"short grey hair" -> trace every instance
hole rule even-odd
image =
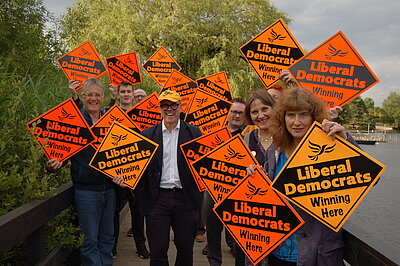
[[[92,85],[95,85],[101,88],[102,94],[104,94],[104,90],[103,92],[104,87],[103,85],[98,79],[94,78],[90,78],[88,79],[83,83],[82,88],[82,93],[85,93],[86,88]]]

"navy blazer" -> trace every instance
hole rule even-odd
[[[155,205],[158,197],[162,170],[163,150],[163,145],[162,124],[160,123],[141,132],[142,135],[159,144],[157,151],[138,184],[135,190],[137,197],[139,209],[143,215],[148,215]],[[197,187],[193,176],[180,148],[180,145],[192,140],[201,136],[201,132],[199,128],[181,120],[178,141],[177,159],[178,163],[178,170],[183,192],[185,204],[188,210],[200,209],[201,199],[201,194]]]

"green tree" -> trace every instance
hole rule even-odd
[[[370,129],[375,129],[375,123],[370,112],[373,108],[374,103],[372,99],[367,98],[367,104],[365,104],[365,101],[359,96],[343,107],[343,111],[339,117],[339,122],[347,126],[348,128],[353,129],[365,130],[369,128]]]
[[[48,64],[53,60],[54,54],[59,51],[53,46],[56,45],[54,31],[45,27],[47,23],[51,24],[54,19],[44,7],[42,1],[36,0],[4,0],[0,2],[0,63],[5,64],[13,70],[16,69],[21,72],[41,70],[44,65]]]
[[[395,92],[391,92],[388,97],[384,100],[382,105],[385,112],[388,116],[395,127],[399,128],[400,126],[400,96],[399,94]]]
[[[119,54],[134,51],[138,52],[142,63],[148,58],[161,46],[165,47],[183,68],[181,72],[193,79],[199,78],[222,71],[226,71],[235,96],[246,96],[249,91],[263,86],[255,73],[241,55],[239,48],[273,22],[279,18],[283,18],[286,22],[290,21],[286,13],[278,11],[271,1],[265,0],[223,0],[219,1],[209,0],[198,1],[192,0],[110,0],[80,0],[70,8],[64,18],[62,32],[71,49],[87,40],[92,41],[103,57],[113,56]],[[144,86],[153,88],[155,83],[150,81],[148,75],[144,75]]]

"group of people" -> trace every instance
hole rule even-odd
[[[89,163],[95,151],[90,145],[71,158],[71,174],[74,186],[74,199],[81,231],[84,235],[84,241],[80,249],[83,265],[111,265],[115,254],[119,231],[119,212],[127,197],[131,209],[133,234],[138,254],[141,258],[150,258],[150,265],[168,265],[168,253],[171,229],[177,253],[175,261],[175,266],[186,266],[193,265],[193,247],[201,225],[201,216],[205,219],[207,244],[205,252],[210,265],[222,265],[221,242],[222,224],[212,211],[214,203],[206,191],[204,196],[198,189],[189,167],[179,146],[201,136],[200,129],[181,120],[182,105],[180,96],[176,91],[164,90],[158,98],[162,122],[140,133],[160,146],[133,192],[126,186],[118,175],[113,180],[90,167]],[[332,137],[340,136],[355,144],[354,140],[345,131],[344,127],[332,121],[341,109],[327,110],[324,103],[309,90],[292,86],[283,89],[282,85],[267,89],[259,89],[250,94],[246,102],[239,98],[233,98],[227,126],[233,135],[243,134],[246,143],[269,178],[273,181],[314,121],[320,122],[324,131]],[[296,210],[306,223],[262,261],[258,265],[343,265],[343,247],[342,230],[336,233],[294,205]],[[102,108],[104,93],[102,84],[94,78],[87,80],[82,86],[82,101],[75,90],[79,83],[72,81],[69,88],[89,125],[93,125],[104,113],[108,108]],[[110,87],[112,98],[119,98],[121,108],[126,110],[147,96],[143,90],[139,91],[137,96],[130,83],[122,83],[116,88]],[[228,233],[226,237],[237,265],[253,265]],[[57,171],[65,164],[54,159],[47,161],[47,168],[51,171]],[[284,81],[290,80],[288,73],[283,72],[280,79]],[[247,171],[250,176],[254,173],[254,166],[249,164]],[[249,132],[243,131],[244,124],[253,127]],[[145,248],[146,235],[150,251]],[[144,216],[146,224],[146,233],[144,231]]]

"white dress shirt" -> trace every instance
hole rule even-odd
[[[164,119],[162,122],[163,146],[163,151],[162,172],[160,184],[160,187],[168,189],[175,188],[183,188],[179,177],[177,157],[178,145],[178,140],[180,125],[180,120],[178,120],[178,124],[171,132],[166,128],[164,124]]]

